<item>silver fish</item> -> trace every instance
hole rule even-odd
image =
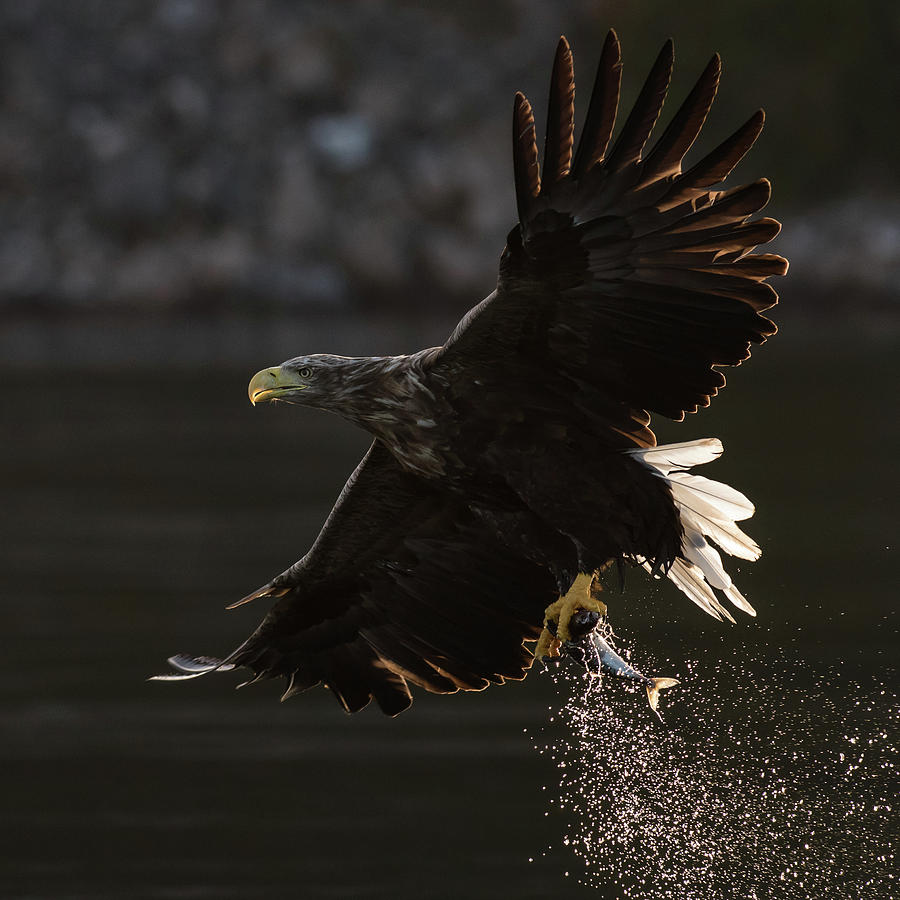
[[[577,611],[570,625],[570,631],[581,636],[574,640],[564,641],[560,648],[570,657],[591,672],[598,675],[605,671],[645,686],[651,710],[662,720],[661,715],[658,710],[659,691],[680,684],[677,679],[666,677],[649,677],[642,674],[622,658],[609,643],[596,629],[600,616],[594,612]]]

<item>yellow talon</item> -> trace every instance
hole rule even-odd
[[[560,641],[554,637],[545,625],[542,631],[534,650],[534,658],[541,659],[545,657],[554,657],[559,656]]]
[[[570,639],[569,623],[573,614],[580,609],[596,611],[602,615],[606,614],[607,606],[596,597],[600,591],[600,586],[595,573],[579,573],[566,594],[548,606],[545,612],[544,627],[535,649],[535,658],[559,655],[559,647],[562,642]],[[551,623],[557,624],[555,637],[547,626]]]

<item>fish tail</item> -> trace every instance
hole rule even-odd
[[[677,685],[680,683],[677,679],[666,677],[649,678],[649,682],[646,687],[649,703],[652,710],[659,716],[658,710],[659,694],[660,691]]]

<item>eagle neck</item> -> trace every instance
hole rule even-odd
[[[368,358],[360,361],[351,386],[342,394],[338,410],[344,417],[370,432],[376,438],[382,441],[405,468],[430,477],[444,474],[444,465],[435,452],[433,444],[437,422],[437,399],[429,384],[425,369],[431,350],[407,356]]]

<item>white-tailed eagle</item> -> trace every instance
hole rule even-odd
[[[397,357],[302,356],[257,373],[248,388],[253,403],[277,400],[334,411],[372,433],[373,441],[306,556],[245,599],[276,601],[257,629],[224,660],[173,656],[174,680],[242,666],[256,679],[284,678],[287,697],[323,682],[349,712],[376,701],[384,712],[394,715],[411,705],[410,684],[441,694],[524,678],[536,654],[525,642],[538,640],[537,655],[552,654],[569,639],[573,612],[603,611],[595,573],[637,565],[666,577],[710,615],[731,618],[727,605],[754,612],[727,575],[714,544],[734,557],[756,559],[760,549],[736,524],[754,511],[740,492],[687,471],[722,452],[715,438],[658,447],[649,423],[651,412],[676,420],[706,405],[726,382],[718,367],[736,365],[777,329],[762,313],[778,300],[767,279],[788,269],[782,257],[752,250],[774,238],[781,226],[771,218],[754,218],[771,196],[767,179],[723,190],[722,183],[754,143],[764,124],[761,110],[687,168],[682,162],[698,136],[715,97],[721,66],[715,55],[658,139],[647,144],[665,99],[673,64],[673,44],[665,43],[634,106],[613,140],[622,71],[619,41],[610,31],[601,56],[590,103],[575,149],[573,58],[562,37],[554,61],[542,167],[530,102],[517,93],[513,119],[513,169],[519,220],[506,239],[496,289],[466,315],[444,345]]]

